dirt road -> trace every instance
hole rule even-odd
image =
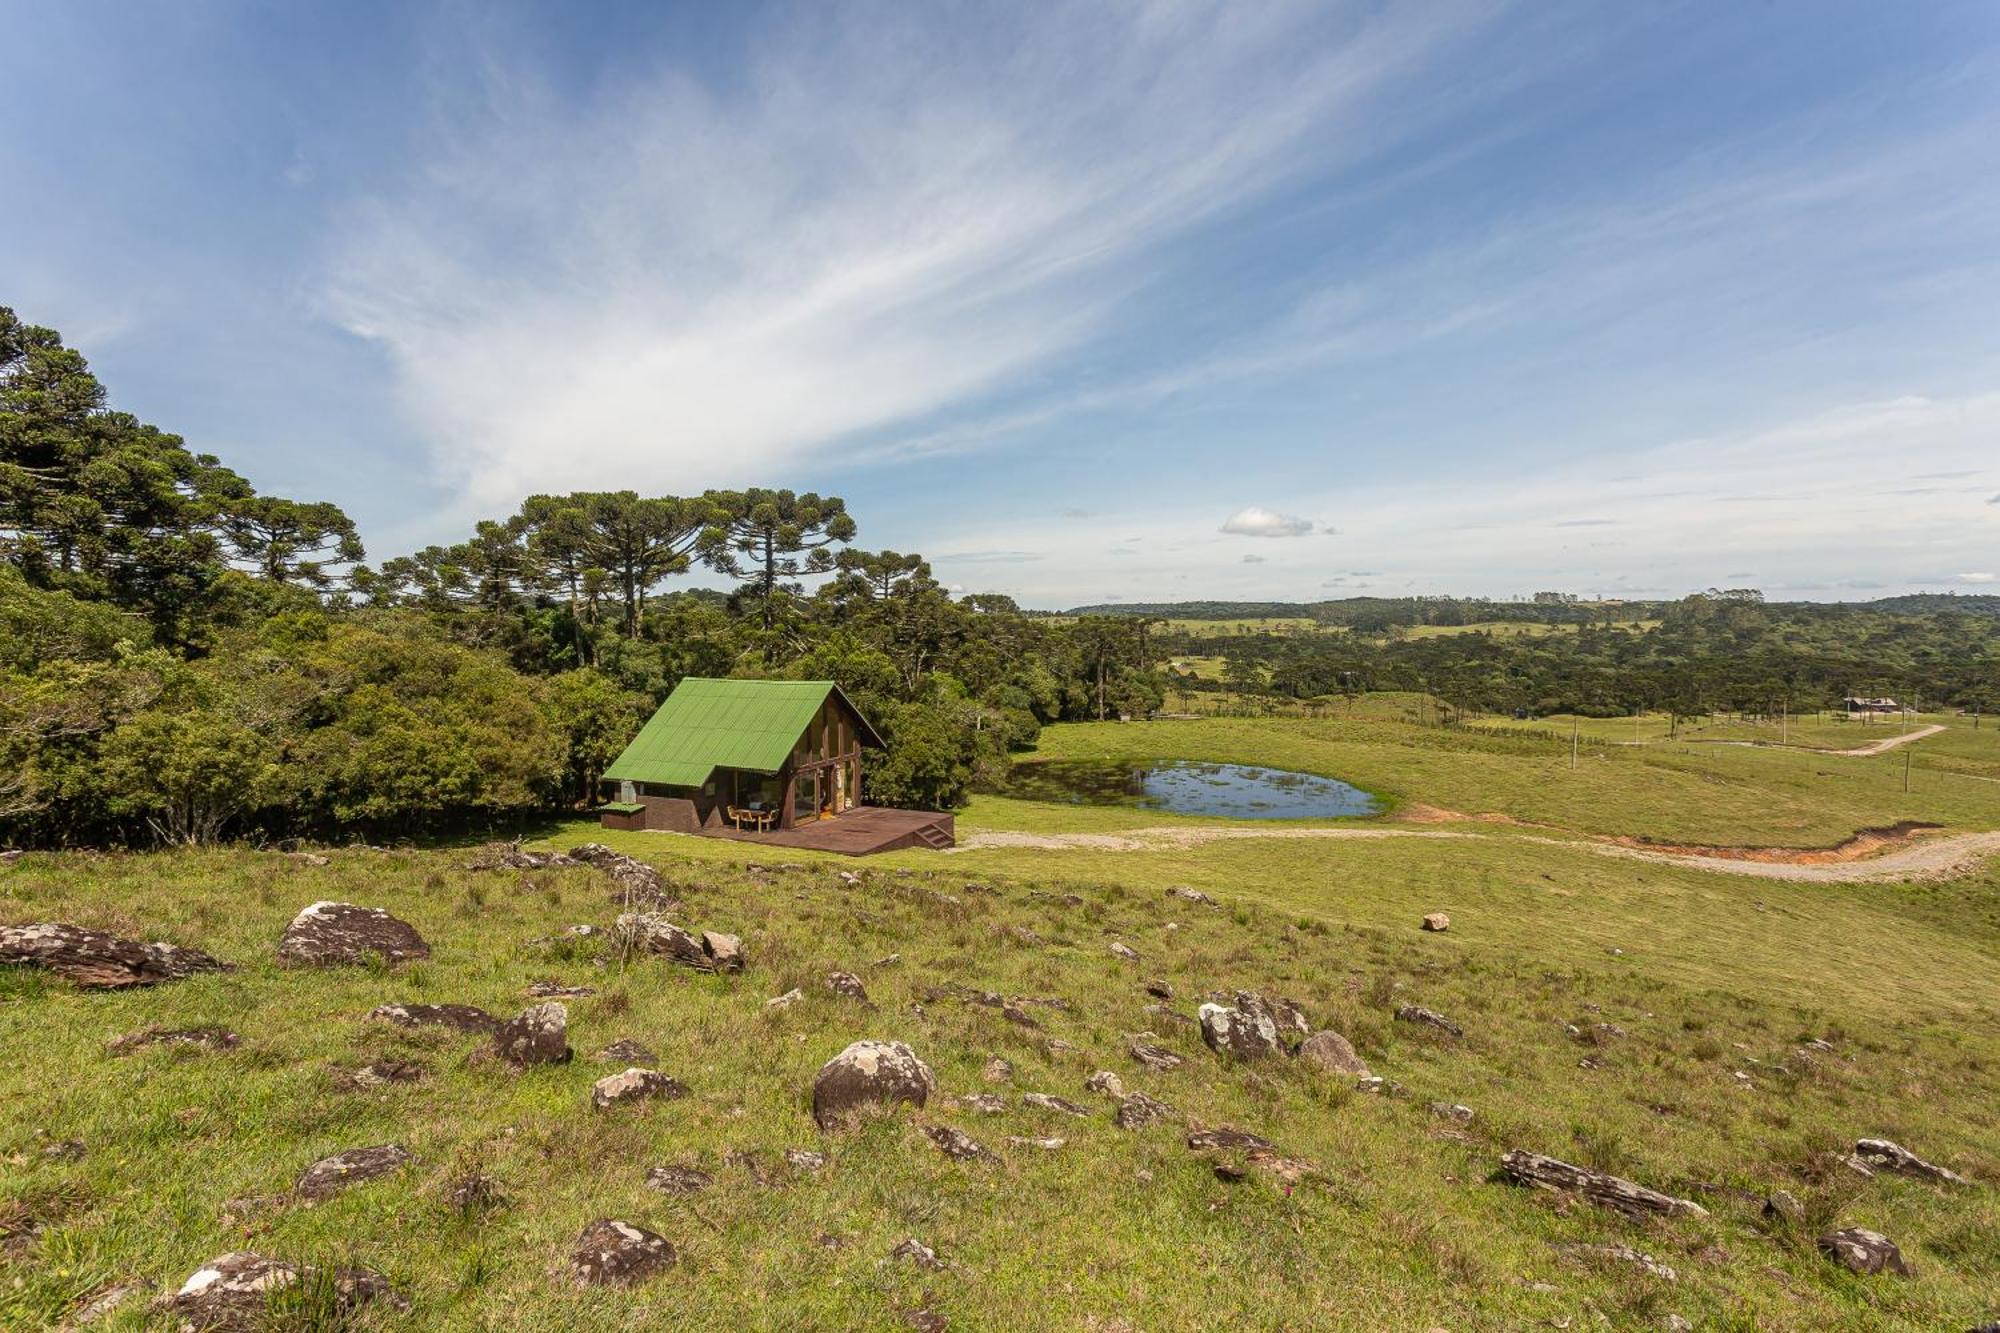
[[[1950,878],[1976,871],[1989,858],[2000,854],[2000,831],[1923,837],[1897,844],[1877,854],[1843,860],[1808,859],[1791,861],[1659,850],[1582,837],[1570,839],[1525,835],[1527,841],[1610,856],[1728,874],[1806,883],[1851,883]],[[1462,839],[1487,835],[1448,830],[1386,827],[1357,828],[1228,828],[1161,826],[1110,833],[1042,834],[1012,831],[975,832],[960,841],[954,853],[990,849],[1077,850],[1136,852],[1186,849],[1216,842],[1249,839],[1369,840],[1405,838]],[[1807,851],[1800,855],[1811,859],[1825,854]]]

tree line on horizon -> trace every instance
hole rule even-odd
[[[369,565],[352,521],[336,505],[261,495],[241,476],[177,437],[113,408],[79,352],[0,306],[0,843],[68,845],[409,834],[503,822],[592,802],[599,774],[678,680],[693,674],[836,679],[890,741],[865,768],[865,798],[880,803],[952,807],[1050,721],[1156,709],[1162,682],[1142,659],[1143,628],[1102,616],[1061,620],[1024,613],[1006,596],[948,594],[920,555],[856,548],[857,525],[840,498],[768,488],[653,497],[626,490],[530,496],[513,515],[479,522],[466,540]],[[736,583],[728,592],[669,586],[699,565]]]

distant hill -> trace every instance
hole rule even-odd
[[[1919,614],[1956,613],[2000,616],[2000,594],[1922,593],[1878,599],[1864,604],[1870,609],[1902,614]]]
[[[1071,608],[1064,615],[1144,616],[1187,621],[1308,618],[1331,624],[1346,623],[1358,613],[1402,610],[1418,604],[1452,604],[1476,614],[1477,620],[1550,619],[1553,607],[1541,602],[1441,597],[1407,598],[1358,597],[1314,602],[1203,601],[1096,604]],[[1863,602],[1816,602],[1807,600],[1774,602],[1774,606],[1835,608],[1910,615],[1952,613],[2000,616],[2000,594],[1920,593],[1881,598]],[[1634,602],[1621,604],[1634,617],[1651,616],[1672,602]],[[1574,618],[1573,608],[1602,610],[1604,603],[1569,603],[1572,615],[1552,618]]]

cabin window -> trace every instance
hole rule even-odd
[[[619,801],[623,803],[636,803],[639,793],[638,784],[628,780],[622,780],[619,784]]]

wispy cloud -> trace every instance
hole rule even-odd
[[[1133,262],[1183,233],[1382,133],[1363,108],[1465,24],[1428,6],[1359,20],[1312,5],[1192,8],[995,11],[994,23],[1019,25],[975,55],[907,10],[819,11],[756,48],[741,88],[724,93],[668,67],[576,106],[500,52],[486,60],[483,85],[439,117],[419,171],[351,212],[328,268],[324,300],[339,322],[387,350],[407,409],[438,444],[440,472],[485,506],[529,490],[618,479],[646,490],[771,478],[829,440],[930,414],[997,387],[1091,338],[1146,275]]]

